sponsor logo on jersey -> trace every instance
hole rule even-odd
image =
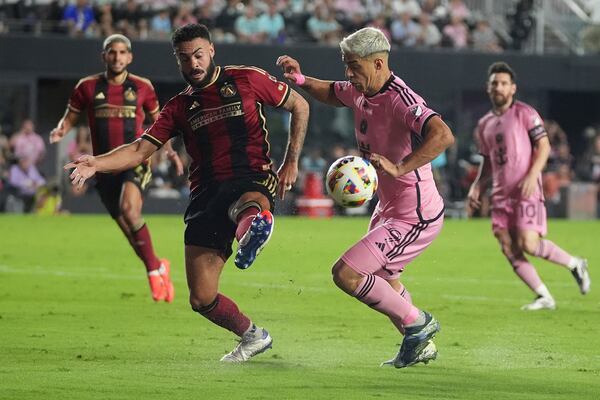
[[[107,104],[103,104],[103,105],[96,107],[94,111],[94,116],[97,118],[136,118],[136,106],[118,106]]]
[[[241,101],[214,108],[204,109],[194,115],[189,121],[192,129],[194,130],[222,119],[244,115]]]

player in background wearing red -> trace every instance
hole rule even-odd
[[[185,250],[186,270],[192,309],[217,325],[234,333],[242,339],[234,350],[221,358],[225,362],[243,362],[271,347],[272,339],[266,329],[257,326],[240,310],[234,301],[218,291],[220,276],[226,261],[232,253],[232,243],[235,237],[239,245],[234,264],[242,269],[248,268],[269,239],[273,231],[274,221],[272,213],[274,197],[276,193],[282,198],[295,182],[298,174],[298,162],[306,131],[309,113],[308,103],[285,83],[281,82],[261,69],[249,66],[217,66],[214,61],[215,50],[208,29],[201,24],[190,24],[176,30],[172,37],[172,44],[181,75],[190,86],[167,102],[155,123],[136,141],[103,155],[82,157],[64,168],[74,168],[71,177],[73,185],[81,185],[96,173],[122,171],[140,163],[176,135],[182,135],[188,153],[192,160],[190,168],[191,191],[189,204],[185,214]],[[275,175],[269,153],[268,133],[263,109],[265,105],[283,108],[291,113],[289,139],[283,162]]]
[[[353,110],[357,143],[364,158],[370,159],[378,171],[378,203],[372,217],[368,232],[363,238],[342,255],[332,268],[333,280],[341,290],[388,317],[396,328],[405,337],[395,358],[382,364],[400,368],[434,359],[438,353],[432,339],[439,330],[439,323],[432,315],[414,306],[410,295],[405,286],[398,280],[405,267],[429,246],[443,227],[444,204],[433,179],[430,162],[454,142],[453,134],[437,113],[428,107],[424,100],[388,68],[390,45],[383,32],[374,28],[364,28],[343,39],[340,44],[347,81],[325,81],[302,75],[299,62],[288,56],[280,56],[276,63],[284,69],[284,77],[295,83],[317,100],[333,106],[348,107]]]
[[[139,138],[143,130],[142,126],[146,111],[154,122],[158,116],[159,104],[153,86],[149,80],[129,73],[127,68],[133,59],[130,40],[123,35],[117,34],[108,37],[104,40],[102,55],[106,71],[80,79],[72,93],[65,114],[50,134],[50,143],[57,143],[75,126],[82,112],[86,109],[90,129],[94,154],[102,154]],[[142,216],[143,192],[152,177],[149,162],[145,159],[118,174],[100,174],[96,176],[96,188],[105,207],[127,238],[131,246],[145,265],[153,300],[172,302],[174,297],[174,288],[169,276],[170,264],[166,258],[159,259],[155,253],[149,230]],[[167,148],[168,156],[175,166],[178,175],[183,175],[183,164],[169,144]]]
[[[493,108],[479,120],[476,132],[476,140],[483,158],[478,176],[472,185],[468,194],[469,207],[475,210],[481,206],[480,198],[487,184],[492,181],[491,206],[492,229],[503,253],[519,277],[537,296],[533,302],[523,306],[522,310],[556,309],[555,301],[526,255],[543,258],[571,270],[582,294],[589,293],[591,283],[586,260],[571,255],[550,240],[544,238],[547,232],[546,209],[544,203],[541,174],[550,153],[550,143],[541,117],[533,107],[514,98],[517,89],[514,71],[505,62],[496,62],[488,68],[487,92]]]

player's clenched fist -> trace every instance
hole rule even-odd
[[[297,60],[291,57],[286,55],[282,55],[276,60],[276,65],[282,67],[284,74],[283,73],[284,78],[298,85],[303,85],[304,81],[300,66]]]

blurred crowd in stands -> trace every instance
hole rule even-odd
[[[444,47],[459,49],[471,48],[479,51],[498,52],[508,45],[493,30],[487,17],[478,10],[470,10],[463,0],[203,0],[183,1],[169,0],[20,0],[0,2],[0,33],[14,32],[51,33],[82,37],[104,37],[113,33],[121,33],[133,39],[144,40],[167,40],[174,29],[188,23],[201,22],[212,30],[216,42],[288,44],[293,43],[315,43],[336,46],[342,37],[364,26],[374,26],[383,30],[390,40],[398,46],[431,48]],[[531,1],[520,0],[514,13],[506,16],[513,38],[509,41],[517,46],[528,36],[532,24]]]
[[[505,15],[490,15],[490,9],[485,7],[483,1],[468,1],[471,7],[463,0],[165,0],[5,0],[0,2],[0,33],[52,34],[100,38],[118,32],[137,40],[168,40],[173,30],[188,23],[202,22],[212,30],[216,42],[278,44],[309,43],[336,46],[342,37],[362,27],[373,26],[381,28],[396,46],[425,48],[440,47],[488,52],[498,52],[504,49],[522,50],[535,24],[536,4],[535,0],[514,0],[505,11]],[[573,0],[587,15],[588,24],[580,33],[581,47],[588,53],[600,53],[600,0]]]

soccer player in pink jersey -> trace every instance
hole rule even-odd
[[[555,300],[538,275],[536,269],[527,259],[525,254],[542,258],[563,266],[570,270],[576,281],[582,294],[586,294],[590,289],[590,280],[586,260],[571,255],[551,241],[543,238],[547,233],[546,213],[542,188],[541,172],[545,165],[550,152],[550,144],[542,120],[536,110],[529,105],[514,99],[516,91],[515,74],[509,65],[503,62],[496,62],[489,67],[487,89],[493,109],[480,119],[476,131],[476,139],[483,158],[477,179],[473,183],[468,194],[469,204],[472,209],[478,209],[481,205],[480,196],[490,177],[492,181],[492,229],[503,253],[519,277],[538,297],[532,302],[523,306],[523,310],[555,309]]]
[[[433,180],[430,162],[455,141],[452,132],[436,112],[430,109],[422,98],[407,86],[405,82],[391,72],[388,65],[390,45],[384,34],[378,29],[369,27],[360,30],[343,39],[340,43],[347,81],[326,81],[302,75],[298,61],[286,55],[279,57],[276,63],[284,69],[284,77],[300,86],[310,95],[323,103],[339,107],[350,107],[354,113],[356,139],[362,155],[371,161],[378,170],[379,185],[377,191],[379,202],[372,217],[367,234],[341,256],[332,268],[333,280],[340,289],[377,311],[387,316],[405,338],[395,358],[384,363],[399,368],[434,359],[438,353],[431,339],[439,330],[439,323],[432,315],[415,307],[406,288],[398,279],[404,268],[428,246],[439,233],[443,225],[444,204]]]

